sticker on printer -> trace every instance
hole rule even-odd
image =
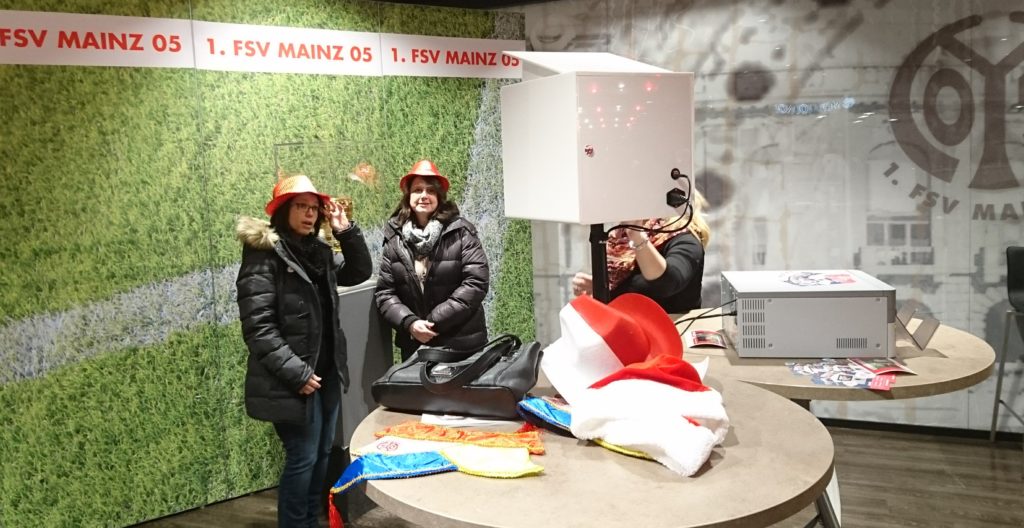
[[[801,287],[824,286],[843,284],[851,284],[856,283],[856,279],[848,273],[824,273],[803,271],[805,272],[795,272],[783,274],[781,278],[784,282]]]

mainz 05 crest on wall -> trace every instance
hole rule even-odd
[[[1020,67],[1024,59],[1024,44],[1020,37],[1024,28],[1024,12],[1016,11],[996,17],[972,15],[948,24],[930,35],[909,53],[895,74],[889,98],[890,123],[894,136],[907,157],[931,176],[948,183],[957,182],[977,191],[1020,188],[1020,178],[1008,153],[1011,147],[1023,148],[1020,120],[1008,121],[1007,114],[1024,111],[1024,79]],[[973,218],[985,220],[1017,220],[1024,212],[1024,203],[976,203]],[[926,206],[935,203],[939,195],[918,184],[911,193],[911,197],[924,196]],[[945,212],[951,212],[957,202],[945,197]],[[974,48],[962,38],[971,34]]]

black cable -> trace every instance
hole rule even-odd
[[[684,319],[679,321],[680,322],[691,321],[701,319],[707,319],[718,318],[722,317],[735,316],[737,312],[731,312],[727,313],[718,314],[710,315],[699,315]]]
[[[677,326],[683,322],[689,321],[689,324],[678,334],[681,336],[690,328],[695,320],[705,318],[709,318],[722,317],[731,315],[735,315],[735,312],[728,314],[720,314],[712,316],[708,316],[709,313],[715,310],[723,308],[736,302],[736,298],[719,306],[710,308],[698,315],[693,317],[682,317],[672,322]]]
[[[670,229],[666,227],[660,228],[648,228],[641,226],[626,224],[619,224],[605,230],[604,234],[606,238],[612,231],[619,229],[624,229],[638,231],[643,231],[649,233],[675,233],[687,229],[692,222],[693,217],[692,210],[692,205],[688,202],[684,207],[678,218],[666,225],[670,226],[686,217],[686,221],[681,227]]]
[[[682,197],[687,201],[682,207],[679,217],[668,225],[678,222],[689,213],[686,223],[681,227],[674,229],[661,228],[657,229],[651,229],[633,225],[621,224],[612,227],[604,231],[605,239],[613,231],[617,229],[626,229],[638,231],[644,231],[648,233],[674,233],[682,231],[688,228],[693,218],[693,208],[691,200],[693,193],[693,183],[689,177],[680,174],[677,169],[673,169],[672,179],[685,178],[687,187]]]

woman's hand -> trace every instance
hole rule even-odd
[[[314,374],[307,380],[306,384],[298,391],[302,395],[308,395],[312,394],[321,387],[320,382],[322,378]]]
[[[413,338],[419,342],[425,344],[438,335],[437,333],[432,330],[434,323],[424,320],[418,320],[410,324],[409,331]]]
[[[635,262],[645,280],[650,281],[658,279],[666,272],[667,262],[661,253],[650,243],[649,232],[645,230],[628,229],[626,233],[635,256]],[[642,227],[646,222],[642,220],[632,220],[624,223],[629,225]]]
[[[632,244],[632,248],[637,248],[648,242],[648,235],[646,231],[633,229],[625,229],[626,235]],[[639,227],[643,227],[644,221],[639,219],[637,220],[631,220],[622,222],[623,225],[626,225]]]
[[[574,296],[587,295],[593,295],[593,280],[592,275],[580,272],[575,274],[572,280],[572,290]]]
[[[350,227],[350,222],[343,207],[338,204],[332,199],[326,203],[327,213],[331,227],[333,231],[344,231]]]

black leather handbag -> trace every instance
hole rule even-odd
[[[536,384],[542,351],[539,342],[531,342],[525,345],[515,335],[505,334],[492,340],[478,351],[457,351],[445,348],[422,347],[405,361],[392,367],[379,379],[371,384],[371,393],[378,403],[390,409],[420,413],[447,414],[510,419],[518,419],[517,405]]]

